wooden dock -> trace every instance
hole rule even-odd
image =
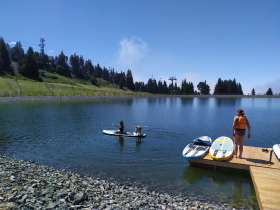
[[[271,162],[269,162],[270,158],[270,152],[266,153],[262,152],[262,148],[258,147],[254,147],[244,146],[243,154],[241,159],[232,157],[228,160],[224,161],[217,161],[212,159],[209,154],[199,159],[189,160],[191,163],[191,165],[197,165],[201,164],[203,167],[211,165],[215,168],[220,166],[223,167],[227,167],[239,169],[250,170],[250,172],[258,200],[259,206],[261,210],[280,210],[280,188],[278,185],[280,182],[280,163],[272,151],[272,155]]]

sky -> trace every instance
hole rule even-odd
[[[101,0],[66,0],[39,0],[0,0],[0,36],[12,46],[17,41],[21,41],[25,51],[31,46],[36,51],[40,51],[39,45],[41,37],[45,39],[45,53],[52,57],[58,55],[63,51],[68,56],[75,53],[91,60],[95,66],[98,62],[101,67],[113,68],[118,72],[131,70],[135,81],[147,82],[149,78],[169,82],[169,77],[176,77],[179,86],[184,78],[196,87],[198,83],[205,80],[210,86],[212,93],[219,78],[223,80],[236,79],[242,86],[244,94],[251,93],[253,87],[257,93],[264,93],[270,87],[274,93],[280,93],[280,0],[197,0]]]

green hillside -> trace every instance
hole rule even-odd
[[[127,89],[120,89],[118,85],[115,86],[108,82],[104,80],[96,78],[97,85],[92,85],[91,81],[85,80],[74,79],[74,84],[72,78],[68,78],[55,73],[47,73],[48,79],[46,79],[44,70],[39,70],[40,76],[41,81],[31,80],[25,77],[21,76],[17,78],[10,76],[0,77],[0,96],[17,96],[25,96],[29,95],[32,96],[39,95],[37,96],[50,95],[87,95],[108,95],[131,94],[137,94],[137,93]]]

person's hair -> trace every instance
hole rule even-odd
[[[238,109],[240,110],[237,110],[238,114],[242,116],[246,115],[245,114],[243,110],[242,109]]]
[[[121,126],[123,123],[122,119],[120,122]]]

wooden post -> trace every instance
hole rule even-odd
[[[14,94],[12,91],[12,96],[13,98]]]
[[[61,97],[61,92],[60,95]]]
[[[68,92],[67,95],[68,97]]]
[[[36,96],[38,96],[38,93],[36,91]]]
[[[75,97],[75,92],[74,95]]]
[[[5,97],[5,93],[4,92],[3,97]]]
[[[28,95],[29,97],[29,92]]]
[[[272,154],[273,149],[270,148],[268,149],[270,152],[269,164],[267,165],[271,166]]]

